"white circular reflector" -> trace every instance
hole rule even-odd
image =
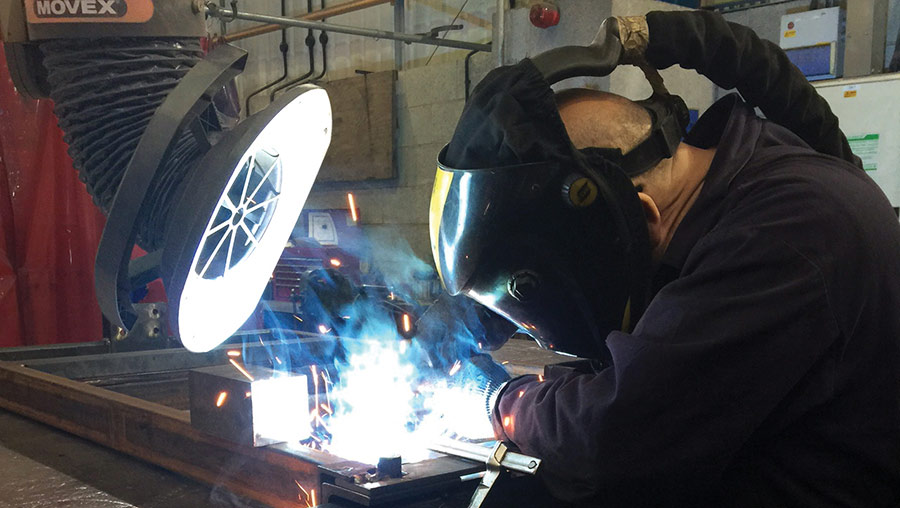
[[[184,346],[193,352],[205,352],[217,347],[235,332],[253,312],[298,219],[330,143],[332,118],[329,100],[324,89],[312,89],[298,96],[277,113],[262,129],[238,162],[196,248],[192,263],[179,298],[177,323],[179,335]]]

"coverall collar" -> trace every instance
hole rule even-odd
[[[719,205],[735,177],[745,166],[755,151],[761,130],[761,121],[754,112],[737,94],[733,93],[724,97],[711,106],[701,117],[685,138],[686,143],[702,149],[718,147],[704,181],[704,185],[696,201],[677,228],[663,257],[655,279],[655,290],[678,276],[692,248],[718,218],[720,211]]]

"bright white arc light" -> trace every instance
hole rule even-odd
[[[230,268],[227,264],[223,275],[213,278],[204,278],[197,273],[201,255],[201,247],[207,235],[197,247],[179,302],[178,319],[179,334],[185,347],[192,352],[206,352],[218,346],[238,329],[253,312],[302,210],[330,143],[332,119],[330,103],[324,89],[313,89],[300,95],[278,112],[245,152],[226,186],[217,208],[233,206],[227,195],[241,172],[241,168],[260,150],[277,153],[281,166],[280,189],[274,211],[263,233],[244,257]],[[222,225],[217,222],[217,213],[213,213],[206,227],[207,233]]]

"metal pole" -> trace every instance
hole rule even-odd
[[[346,2],[323,9],[304,14],[293,18],[310,21],[319,20],[326,18],[361,10],[390,2],[392,0],[355,0]],[[225,35],[221,39],[222,42],[231,42],[269,33],[282,29],[281,24],[269,24],[254,27],[249,29]],[[220,6],[226,10],[225,0],[221,0]]]
[[[496,17],[494,24],[492,47],[495,52],[495,64],[498,68],[504,64],[503,58],[505,28],[505,4],[507,0],[496,0]]]
[[[428,446],[430,450],[479,462],[486,462],[491,458],[492,452],[491,448],[486,448],[478,444],[447,439],[443,439],[432,443]],[[541,459],[515,452],[507,452],[499,464],[511,470],[528,474],[536,474],[541,464]]]
[[[405,32],[405,0],[394,0],[394,9],[393,13],[394,17],[394,32]],[[395,68],[397,71],[402,70],[404,58],[403,45],[401,41],[395,41],[394,48]]]
[[[347,26],[315,21],[309,21],[283,17],[241,12],[234,12],[229,9],[220,9],[216,4],[206,3],[206,13],[212,17],[228,19],[240,19],[275,24],[283,26],[296,27],[382,39],[401,41],[407,43],[414,43],[481,51],[491,51],[491,44],[483,44],[447,39],[439,39],[426,34],[415,34],[397,33],[389,31]]]

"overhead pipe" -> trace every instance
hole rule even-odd
[[[428,34],[415,34],[397,33],[389,31],[356,27],[313,21],[243,12],[230,9],[223,9],[214,3],[208,2],[205,7],[206,14],[212,17],[232,20],[237,19],[267,23],[347,34],[379,39],[396,40],[408,43],[415,43],[471,50],[491,51],[491,44],[485,44],[438,38]]]
[[[356,0],[347,2],[328,8],[326,8],[289,19],[312,21],[321,20],[326,18],[357,11],[383,4],[391,2],[393,0]],[[277,31],[284,25],[273,21],[272,23],[229,34],[222,35],[219,40],[227,43],[236,41]]]

